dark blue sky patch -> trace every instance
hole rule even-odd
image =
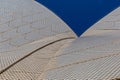
[[[51,10],[63,20],[70,26],[75,33],[79,36],[83,33],[90,27],[106,15],[115,9],[120,6],[120,0],[35,0],[39,2]]]

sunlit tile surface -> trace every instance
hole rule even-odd
[[[12,50],[13,47],[18,48],[20,46],[33,42],[33,41],[41,39],[47,37],[54,36],[58,34],[71,32],[71,31],[68,27],[68,26],[52,13],[45,8],[41,5],[40,6],[37,2],[30,0],[11,0],[0,0],[0,52],[4,52]]]
[[[39,4],[33,0],[0,0],[0,80],[42,80],[46,79],[53,80],[103,80],[109,80],[117,78],[120,78],[120,22],[120,8],[117,9],[105,17],[94,25],[79,38],[75,40],[76,36],[66,24],[51,12],[40,4]]]
[[[50,59],[50,57],[53,57],[56,53],[63,45],[67,44],[73,40],[76,36],[68,26],[60,19],[54,14],[46,8],[40,4],[39,4],[33,0],[0,0],[0,80],[36,80],[40,75],[43,70],[44,72],[44,68],[48,63]],[[46,45],[46,47],[42,49],[39,50],[42,50],[36,53],[30,54],[31,53],[36,50],[42,47]],[[51,42],[51,46],[50,44]]]
[[[63,49],[62,52],[61,52],[53,58],[53,61],[56,61],[55,67],[49,69],[48,68],[44,74],[46,79],[50,79],[69,80],[109,80],[117,78],[120,78],[120,34],[120,24],[119,26],[120,20],[120,7],[114,11],[95,24],[94,26],[87,31],[79,38],[72,42],[68,47]]]

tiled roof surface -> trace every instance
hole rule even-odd
[[[120,22],[120,8],[117,9],[105,17],[94,25],[79,38],[75,40],[76,36],[68,26],[54,14],[44,7],[36,2],[32,0],[0,0],[0,36],[0,80],[45,80],[43,79],[58,80],[110,80],[120,78]]]

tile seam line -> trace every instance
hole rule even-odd
[[[33,54],[38,51],[48,46],[57,42],[69,39],[75,39],[75,37],[68,37],[60,39],[59,39],[49,43],[31,52],[20,59],[16,61],[4,69],[0,71],[0,75],[15,65],[25,59]]]
[[[69,64],[58,67],[52,68],[45,71],[48,71],[58,69],[69,67],[71,66],[80,64],[92,61],[94,61],[106,58],[116,56],[120,55],[120,52],[116,53],[108,55],[98,57],[89,59],[87,60],[80,61],[71,63],[72,64]]]
[[[49,66],[50,62],[51,64],[53,59],[52,57],[47,64],[46,65],[46,66],[44,66],[43,70],[38,78],[41,78],[40,79],[41,80],[43,76],[41,75],[44,75],[48,67],[47,66]],[[64,46],[68,45],[69,41],[68,43],[61,46],[61,48],[53,55],[57,55],[59,52],[60,51],[64,48]],[[39,79],[38,79],[38,80],[39,80]]]
[[[9,52],[16,51],[16,49],[14,49],[12,50],[0,52],[1,53]],[[32,43],[34,41],[31,41],[24,44]],[[18,47],[24,46],[22,45],[18,45],[20,46],[12,45]],[[67,33],[69,32],[71,31],[67,31]],[[46,37],[50,37],[52,36],[48,36]],[[53,35],[56,36],[57,34]],[[1,42],[0,46],[2,44]],[[65,33],[64,31],[63,33]],[[59,34],[61,33],[57,33]],[[26,33],[25,35],[27,35]],[[44,39],[43,37],[42,39]],[[9,44],[11,44],[10,42]],[[36,30],[35,29],[35,31],[36,31]],[[25,37],[25,36],[24,35],[24,37]],[[28,40],[28,39],[27,38],[27,40]]]

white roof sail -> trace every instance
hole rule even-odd
[[[82,35],[81,38],[76,39],[75,40],[76,36],[72,31],[63,21],[50,11],[46,8],[40,4],[39,4],[33,0],[0,0],[0,80],[50,80],[74,80],[72,79],[79,80],[108,80],[118,78],[120,78],[120,38],[120,30],[119,32],[120,26],[120,7],[105,17],[97,23]]]
[[[32,42],[35,41],[48,37],[57,35],[60,34],[69,33],[73,34],[72,33],[68,26],[56,16],[51,12],[47,9],[41,5],[37,4],[38,3],[33,1],[27,0],[20,0],[22,1],[16,0],[5,0],[0,2],[1,9],[0,10],[0,17],[1,15],[0,22],[0,50],[1,48],[0,52],[3,52],[8,51],[18,47]],[[7,50],[6,49],[7,47]]]
[[[76,36],[72,31],[63,21],[50,11],[46,8],[40,4],[32,0],[0,0],[0,80],[22,80],[28,80],[30,79],[35,80],[38,74],[40,75],[40,72],[43,68],[38,69],[38,67],[43,67],[43,63],[45,65],[48,61],[48,60],[44,62],[43,59],[42,62],[38,63],[37,62],[41,61],[38,56],[38,58],[38,59],[30,59],[30,61],[27,61],[28,65],[25,63],[18,68],[18,62],[19,63],[21,63],[25,58],[25,61],[27,57],[32,55],[32,53],[38,50],[56,42],[58,42],[59,45],[53,48],[58,49],[63,45],[63,43],[71,41],[75,38],[76,38]],[[54,52],[52,52],[51,55],[52,57],[54,54],[56,51]],[[51,51],[48,47],[47,49],[49,51]],[[31,62],[30,64],[31,60],[33,61],[32,64]],[[39,64],[37,65],[35,67],[35,64]],[[30,68],[30,65],[34,65],[32,66]],[[35,55],[36,56],[37,58],[37,55]],[[16,66],[17,64],[17,67],[14,66]],[[33,67],[34,69],[31,68]],[[23,77],[24,75],[24,79]]]
[[[51,62],[54,61],[55,65],[53,65],[53,67],[48,69],[43,73],[45,79],[52,79],[63,80],[61,79],[68,80],[113,80],[117,80],[117,78],[120,78],[120,34],[120,7],[118,8],[94,25],[79,38],[74,41],[66,48],[65,48],[55,56]]]

